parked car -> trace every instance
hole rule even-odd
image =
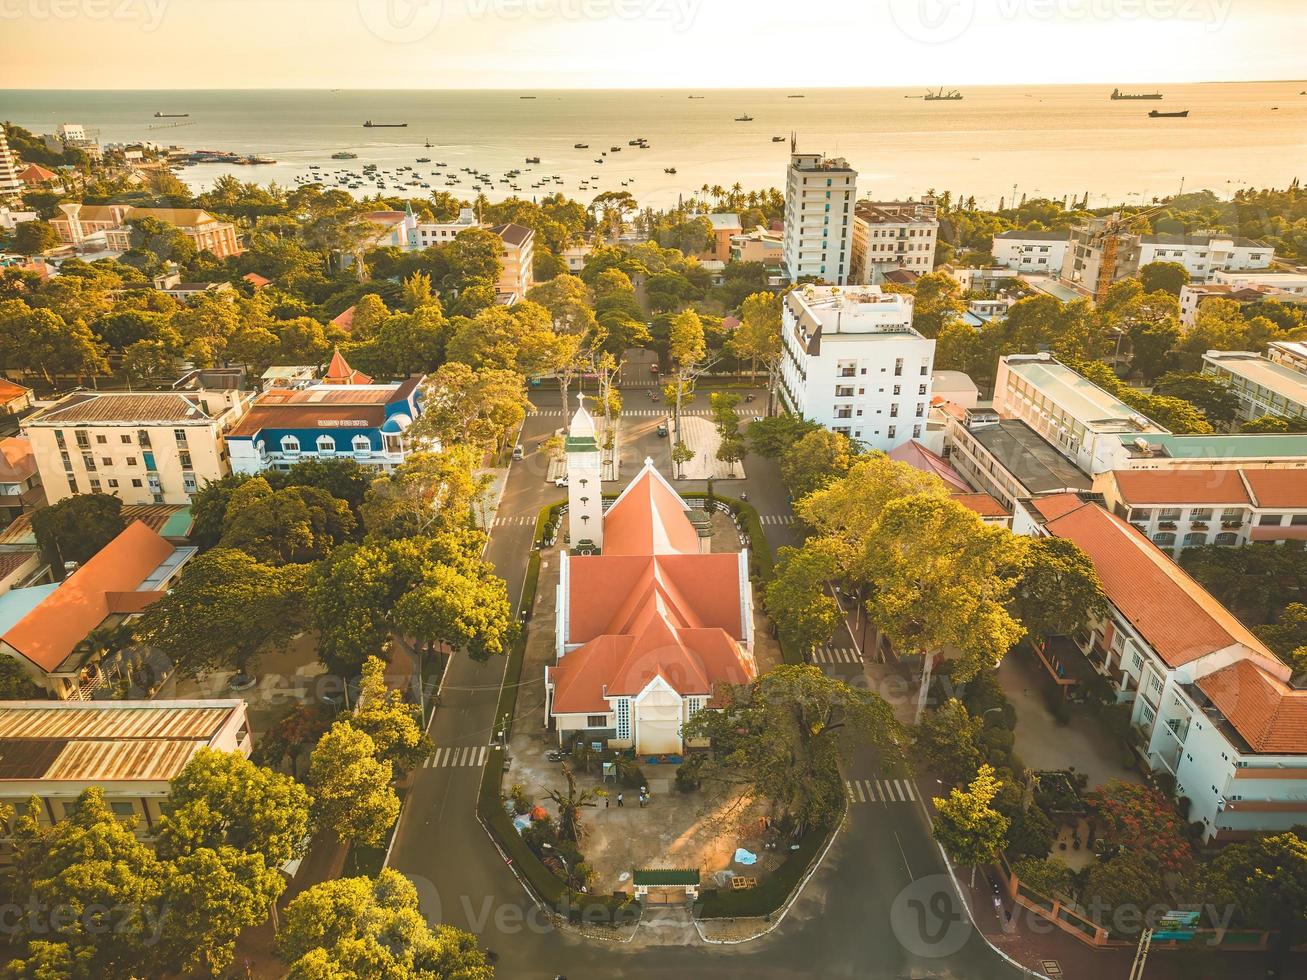
[[[568,480],[567,476],[560,476],[553,481],[556,487],[564,488],[568,486]]]
[[[514,448],[512,455],[512,459],[519,460],[524,459],[524,448],[521,444],[517,444]]]

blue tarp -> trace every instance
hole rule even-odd
[[[755,864],[757,860],[757,856],[753,853],[743,848],[738,848],[735,853],[734,858],[735,863],[748,866]]]

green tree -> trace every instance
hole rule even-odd
[[[332,831],[342,840],[353,845],[376,846],[383,842],[399,815],[400,803],[391,785],[394,778],[393,766],[389,761],[377,758],[377,748],[371,737],[347,721],[339,721],[327,731],[312,752],[308,782],[313,793],[313,815],[316,826]]]
[[[929,272],[914,283],[913,326],[926,337],[937,338],[948,325],[960,319],[966,308],[959,283],[949,274],[942,272]]]
[[[1065,862],[1055,857],[1027,857],[1013,863],[1013,869],[1020,881],[1046,897],[1074,897],[1072,872]]]
[[[584,832],[580,822],[580,809],[595,807],[596,792],[589,790],[578,790],[574,773],[569,766],[564,765],[562,769],[567,785],[566,791],[555,789],[548,790],[546,795],[558,808],[559,815],[558,824],[559,836],[564,840],[579,843]]]
[[[1156,261],[1142,266],[1139,270],[1139,277],[1145,294],[1161,291],[1179,297],[1182,288],[1189,282],[1189,273],[1181,263]]]
[[[1064,538],[1041,537],[1030,540],[1024,554],[1025,563],[1012,594],[1014,612],[1031,636],[1043,639],[1057,635],[1070,635],[1103,615],[1108,605],[1093,562],[1074,542]]]
[[[307,592],[311,623],[319,632],[318,656],[331,672],[342,676],[353,676],[369,656],[385,647],[391,630],[390,613],[397,598],[396,573],[393,556],[384,544],[347,544],[336,549],[314,567],[310,575]]]
[[[964,705],[955,698],[951,698],[935,709],[925,713],[920,724],[914,732],[913,746],[915,763],[921,769],[938,776],[950,785],[968,782],[975,777],[984,758],[978,743],[984,726],[983,719],[971,716]]]
[[[420,452],[411,454],[399,467],[375,480],[361,508],[363,524],[369,534],[386,538],[431,534],[446,528],[466,527],[471,523],[474,505],[490,484],[486,478],[473,476],[473,466],[477,460],[475,450],[465,445],[453,445],[440,452]]]
[[[1159,378],[1154,388],[1154,394],[1181,399],[1198,407],[1211,423],[1227,425],[1235,421],[1239,412],[1239,401],[1228,385],[1215,376],[1198,373],[1187,373],[1171,372]]]
[[[693,460],[695,456],[695,452],[682,441],[678,439],[674,444],[671,451],[671,459],[677,470],[677,475],[680,479],[683,472],[684,464]]]
[[[218,851],[229,847],[243,854],[260,856],[268,868],[275,870],[302,854],[308,832],[310,799],[304,787],[290,777],[255,764],[239,753],[200,748],[172,782],[169,797],[157,829],[159,855],[166,858],[177,858],[201,850]]]
[[[853,449],[847,436],[825,429],[817,429],[799,438],[781,460],[781,474],[792,499],[798,502],[809,494],[846,475],[854,461]]]
[[[334,879],[312,886],[296,897],[286,908],[285,924],[277,938],[278,951],[291,966],[289,976],[295,980],[346,980],[367,977],[395,980],[412,977],[439,980],[492,980],[493,970],[471,934],[446,926],[430,926],[418,905],[418,895],[412,883],[392,869],[384,869],[374,881],[367,878]]]
[[[990,860],[1004,848],[1009,820],[991,806],[1002,784],[995,777],[994,768],[983,763],[966,790],[954,787],[947,798],[936,798],[932,801],[936,811],[933,834],[954,863],[973,866],[973,873],[976,865]]]
[[[508,439],[521,425],[530,407],[523,377],[514,371],[491,368],[476,371],[462,362],[452,361],[441,366],[428,380],[424,388],[426,399],[423,414],[413,428],[413,436],[432,438],[442,446],[452,446],[467,441],[487,450],[502,450]]]
[[[32,530],[42,556],[57,576],[63,578],[65,562],[85,563],[125,529],[126,523],[121,514],[123,502],[118,497],[97,492],[86,494],[77,494],[34,512],[31,518]]]
[[[828,585],[839,573],[839,559],[834,549],[821,539],[814,539],[801,548],[783,547],[779,550],[775,577],[765,586],[765,603],[770,619],[776,626],[784,643],[806,654],[830,640],[843,618],[839,604],[828,592]]]
[[[740,305],[740,325],[736,328],[727,344],[728,352],[741,360],[748,360],[754,373],[760,365],[767,375],[768,397],[767,415],[775,413],[775,400],[779,383],[782,352],[781,334],[782,312],[782,298],[772,293],[761,292],[748,295]]]
[[[264,564],[239,550],[218,548],[192,559],[167,594],[148,608],[136,625],[135,638],[167,654],[183,675],[232,668],[243,674],[254,668],[260,654],[284,646],[303,626],[307,578],[305,566],[290,565],[280,568]]]
[[[429,647],[437,642],[466,651],[474,660],[484,660],[493,655],[505,654],[518,632],[504,580],[490,574],[471,574],[449,565],[432,563],[426,566],[411,588],[399,599],[394,608],[394,619],[398,630]]]
[[[191,510],[193,523],[191,540],[203,550],[217,544],[224,531],[227,507],[235,491],[250,478],[240,474],[227,474],[216,480],[206,481],[192,497]]]
[[[1256,635],[1281,658],[1288,659],[1294,651],[1307,645],[1307,605],[1294,601],[1285,607],[1274,624],[1263,625],[1253,628]]]
[[[1295,831],[1230,843],[1201,871],[1200,880],[1204,899],[1235,910],[1236,924],[1252,928],[1268,928],[1279,932],[1273,944],[1282,962],[1290,947],[1307,940],[1307,844]]]
[[[1136,851],[1125,850],[1110,858],[1091,865],[1087,872],[1080,902],[1090,912],[1090,917],[1101,924],[1113,922],[1113,911],[1124,907],[1130,907],[1145,910],[1158,906],[1169,908],[1172,903],[1164,878],[1157,865],[1148,859],[1147,855]]]
[[[86,324],[78,320],[70,322],[51,309],[31,309],[20,299],[0,300],[0,361],[7,369],[28,371],[39,375],[53,387],[57,377],[66,376],[82,379],[110,373],[102,348]]]
[[[889,770],[902,769],[904,735],[890,705],[877,694],[854,688],[812,666],[781,665],[746,687],[733,689],[722,711],[701,711],[683,726],[687,740],[711,739],[713,753],[703,770],[703,779],[744,787],[768,801],[803,827],[827,826],[843,810],[845,789],[837,765],[854,747],[870,741]]]
[[[316,487],[308,486],[291,486],[274,491],[265,479],[255,476],[237,489],[228,505],[225,516],[226,528],[220,542],[220,547],[238,549],[267,564],[276,565],[307,562],[323,557],[333,546],[349,537],[356,527],[356,520],[347,503]]]
[[[58,247],[60,240],[52,225],[44,220],[34,220],[21,222],[15,229],[12,247],[19,254],[29,256],[37,256]]]
[[[388,688],[385,676],[386,663],[375,656],[364,662],[357,708],[350,723],[373,739],[378,757],[391,761],[397,774],[402,775],[420,764],[432,752],[432,743],[423,729],[420,709],[415,705],[406,703],[400,690]]]
[[[754,453],[770,459],[781,459],[799,439],[812,432],[820,430],[820,425],[795,415],[780,414],[750,422],[746,428],[746,437],[749,449]]]
[[[669,400],[674,400],[674,416],[675,434],[678,441],[682,438],[680,423],[683,406],[692,399],[691,384],[696,372],[706,357],[707,353],[705,334],[702,319],[692,310],[685,310],[671,319],[669,326],[668,353],[673,371],[673,381],[669,388]]]

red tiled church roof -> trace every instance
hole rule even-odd
[[[1296,690],[1263,670],[1251,660],[1241,660],[1199,679],[1196,684],[1256,752],[1307,754],[1307,690]]]

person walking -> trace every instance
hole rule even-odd
[[[619,793],[617,797],[617,804],[618,808],[623,808],[624,802],[623,794]]]

